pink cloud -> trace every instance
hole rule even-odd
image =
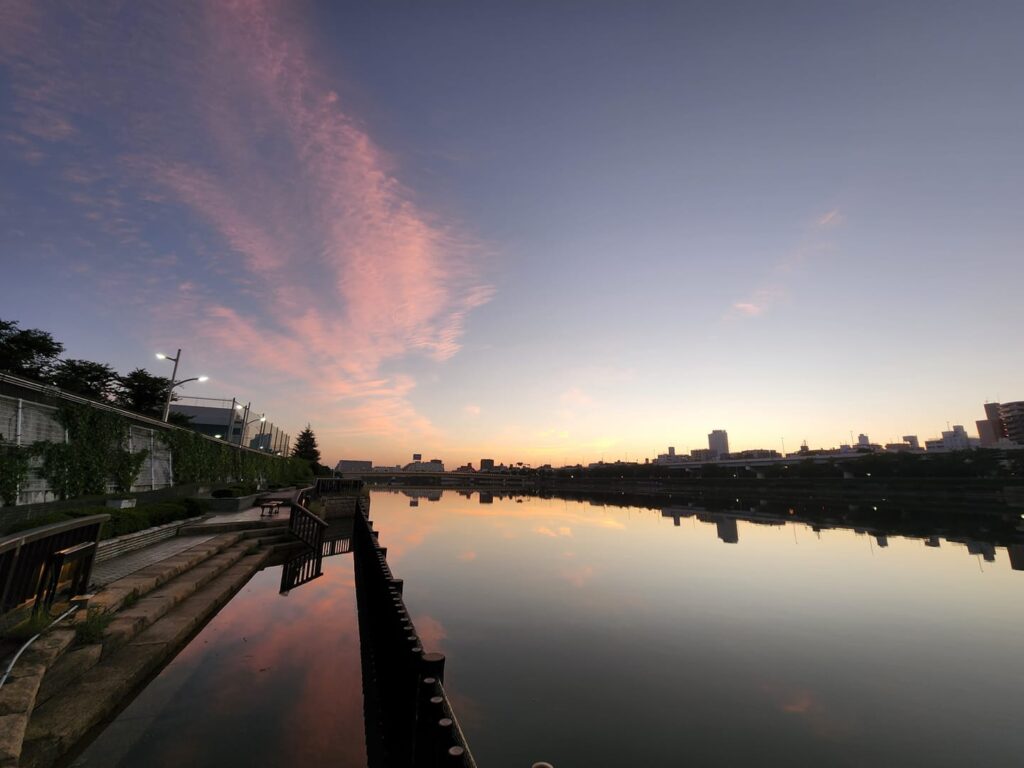
[[[155,271],[159,250],[145,240],[148,223],[184,219],[192,253],[159,268],[166,281],[154,280],[149,301],[136,296],[157,336],[169,327],[189,338],[190,356],[220,364],[237,383],[288,383],[278,420],[315,418],[329,441],[357,434],[403,439],[437,436],[437,427],[411,403],[416,381],[401,367],[411,355],[444,362],[459,351],[470,312],[491,300],[493,289],[480,275],[484,248],[458,226],[427,211],[399,178],[397,161],[378,145],[310,55],[301,19],[280,2],[237,0],[166,11],[157,5],[139,11],[147,33],[130,36],[119,18],[89,4],[77,10],[80,34],[62,39],[46,8],[17,0],[0,5],[0,62],[11,69],[16,130],[8,138],[24,155],[42,159],[50,143],[74,143],[76,160],[62,171],[70,198],[84,219],[139,255],[132,268]],[[100,154],[81,134],[84,116],[93,122],[109,120],[109,141],[119,148],[115,158]],[[117,290],[117,271],[108,271],[107,289]],[[148,221],[138,219],[139,201],[146,201]],[[146,285],[146,275],[133,275],[133,286]]]

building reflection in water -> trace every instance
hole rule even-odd
[[[585,502],[594,506],[612,506],[658,510],[677,527],[683,518],[715,526],[717,537],[724,543],[739,544],[739,522],[763,526],[778,526],[798,522],[818,533],[829,530],[848,530],[871,538],[874,546],[888,549],[891,536],[921,541],[928,547],[939,548],[943,540],[966,547],[968,554],[992,563],[997,560],[997,548],[1006,548],[1012,570],[1024,570],[1024,527],[1020,510],[986,499],[973,505],[965,501],[947,506],[937,503],[858,498],[819,498],[810,494],[771,499],[710,496],[697,490],[687,494],[641,493],[614,490],[570,492],[547,490],[522,490],[512,493],[462,488],[449,490],[468,500],[477,493],[479,504],[492,504],[497,500],[539,497]],[[443,489],[401,490],[407,496],[438,501],[442,498]]]

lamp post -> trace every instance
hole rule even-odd
[[[171,360],[174,364],[172,373],[167,390],[167,394],[162,416],[162,421],[167,423],[169,416],[169,411],[173,395],[173,390],[177,387],[192,381],[204,382],[208,380],[207,376],[190,377],[177,382],[176,377],[181,354],[180,347],[175,356],[169,356],[162,353],[157,353],[156,358],[163,360]]]
[[[243,443],[246,431],[249,425],[257,422],[261,422],[261,429],[260,434],[262,435],[263,426],[266,421],[266,417],[265,414],[261,414],[261,416],[252,420],[248,421],[243,424],[239,441],[239,447]]]

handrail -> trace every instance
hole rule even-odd
[[[292,503],[289,519],[289,531],[310,548],[318,552],[322,549],[323,532],[328,526],[327,522],[318,517],[300,504]]]
[[[101,524],[110,519],[110,514],[97,514],[65,521],[49,524],[13,534],[0,538],[0,553],[21,547],[26,544],[58,534],[95,524]]]

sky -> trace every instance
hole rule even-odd
[[[345,457],[393,465],[419,453],[453,466],[485,457],[536,464],[652,457],[672,444],[679,452],[704,447],[711,429],[728,429],[732,449],[834,446],[863,431],[879,443],[910,434],[933,438],[950,423],[973,427],[987,400],[1024,400],[1024,362],[1016,335],[1024,320],[1024,46],[1024,6],[1016,2],[392,2],[46,3],[0,0],[0,317],[52,332],[72,356],[169,375],[153,353],[183,348],[181,376],[209,375],[210,381],[184,386],[184,395],[240,399],[293,435],[309,422],[329,463]]]

